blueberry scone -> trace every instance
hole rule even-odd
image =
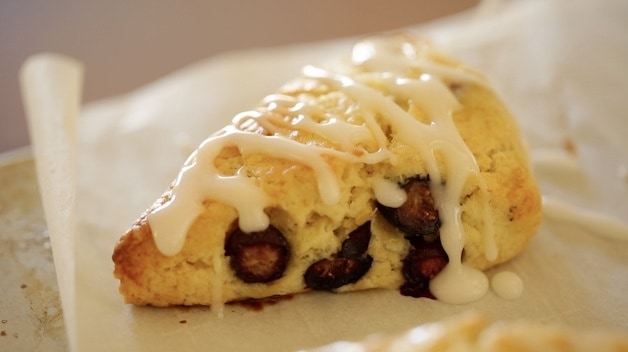
[[[139,305],[211,305],[319,290],[342,292],[378,288],[399,290],[404,296],[433,297],[451,303],[463,303],[482,298],[489,284],[483,270],[521,254],[541,222],[540,193],[529,168],[526,152],[516,122],[482,75],[437,50],[431,43],[402,33],[371,38],[356,44],[348,56],[325,65],[304,67],[300,76],[261,100],[257,107],[236,115],[230,124],[207,138],[188,158],[175,181],[120,239],[114,251],[115,275],[120,281],[120,291],[128,303]]]
[[[628,335],[617,330],[601,329],[586,329],[534,322],[525,320],[505,321],[497,321],[475,312],[468,312],[445,320],[428,323],[415,327],[399,334],[373,334],[360,341],[340,341],[309,350],[311,352],[336,352],[349,351],[372,352],[394,352],[398,351],[411,352],[519,352],[628,352]]]

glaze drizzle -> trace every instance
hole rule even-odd
[[[489,281],[482,272],[462,263],[464,240],[459,201],[467,181],[474,180],[484,199],[485,252],[488,259],[494,259],[497,255],[492,226],[492,216],[488,206],[488,190],[475,159],[458,132],[452,117],[460,105],[443,80],[484,84],[483,78],[469,71],[429,60],[432,48],[402,36],[368,39],[355,46],[350,64],[336,68],[304,67],[302,76],[320,82],[332,90],[339,91],[351,99],[365,121],[361,124],[356,124],[325,112],[321,108],[292,96],[273,94],[265,98],[260,108],[236,115],[231,126],[226,127],[207,139],[188,159],[175,182],[168,200],[149,214],[148,219],[158,249],[165,255],[175,255],[181,250],[188,229],[203,208],[203,201],[210,199],[233,206],[239,212],[239,227],[246,232],[260,231],[269,226],[269,220],[264,210],[273,202],[247,175],[243,167],[233,175],[221,175],[213,163],[224,148],[235,147],[243,155],[258,153],[299,163],[312,169],[318,182],[318,190],[323,202],[333,204],[339,201],[339,181],[325,158],[336,157],[353,163],[376,164],[387,160],[394,164],[396,156],[388,148],[390,143],[377,120],[384,120],[402,142],[417,150],[431,179],[432,190],[441,219],[441,242],[449,257],[449,264],[430,284],[431,291],[437,298],[450,303],[463,303],[478,299],[486,293]],[[311,133],[331,142],[335,147],[304,144],[275,132],[285,127]],[[426,124],[420,121],[394,101],[391,96],[407,101],[421,108],[430,119]],[[382,191],[392,186],[383,179],[373,180],[377,199],[384,198]],[[397,192],[386,200],[391,204],[398,204],[403,197]],[[370,152],[363,147],[363,143],[377,144],[378,149]],[[437,160],[444,164],[444,173]]]

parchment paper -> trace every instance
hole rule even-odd
[[[113,265],[110,258],[116,241],[128,226],[169,184],[190,152],[202,139],[228,122],[235,113],[248,108],[297,73],[302,64],[322,62],[346,54],[356,38],[344,38],[335,41],[228,54],[193,65],[128,95],[86,105],[78,122],[78,228],[74,256],[54,258],[59,268],[75,267],[75,284],[59,288],[74,300],[75,314],[65,319],[77,351],[255,350],[260,351],[287,351],[324,344],[341,339],[358,339],[375,332],[393,332],[470,309],[480,310],[497,319],[526,319],[585,327],[628,330],[628,241],[610,239],[593,226],[548,216],[528,250],[517,259],[487,274],[509,269],[519,274],[525,282],[524,296],[514,301],[502,300],[490,291],[482,300],[468,305],[448,305],[437,301],[404,297],[395,291],[375,291],[337,295],[325,293],[303,294],[255,313],[239,306],[227,306],[221,320],[207,308],[141,308],[124,305],[112,275]],[[485,2],[481,7],[464,14],[408,30],[429,35],[450,52],[487,74],[520,121],[544,195],[572,205],[612,217],[621,230],[628,216],[628,129],[627,104],[628,64],[628,1],[564,1],[539,1]]]

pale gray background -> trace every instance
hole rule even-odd
[[[0,152],[28,145],[29,140],[18,87],[18,71],[21,63],[29,56],[46,50],[66,54],[85,63],[86,73],[84,100],[89,101],[126,92],[186,65],[224,51],[327,39],[340,36],[372,33],[417,24],[469,8],[477,4],[479,0],[434,1],[426,0],[327,0],[305,1],[292,0],[260,1],[197,0],[187,1],[159,0],[113,1],[49,0],[2,0],[0,6]]]

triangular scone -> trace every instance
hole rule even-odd
[[[115,273],[126,302],[139,305],[217,305],[240,300],[290,294],[319,289],[339,292],[377,288],[399,289],[404,296],[433,296],[446,302],[461,303],[478,299],[485,293],[488,285],[483,270],[519,255],[536,231],[542,217],[539,191],[529,169],[527,156],[515,121],[480,74],[435,50],[429,43],[403,34],[372,38],[357,44],[349,57],[324,67],[304,67],[302,76],[265,98],[256,109],[236,115],[231,124],[208,138],[188,159],[175,182],[133,225],[121,239],[114,251]]]

